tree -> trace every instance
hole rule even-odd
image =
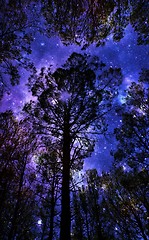
[[[1,223],[0,238],[3,239],[12,239],[17,236],[21,238],[23,234],[23,239],[27,238],[33,235],[32,228],[35,224],[34,220],[35,208],[34,199],[35,201],[33,190],[31,187],[32,183],[34,182],[35,176],[34,172],[31,172],[31,165],[30,160],[35,144],[34,136],[29,135],[29,125],[28,128],[28,135],[27,133],[26,126],[25,122],[18,122],[13,115],[11,111],[0,114],[0,179],[0,219]]]
[[[98,46],[101,46],[105,44],[109,36],[112,35],[114,41],[120,41],[124,37],[126,28],[130,23],[134,29],[137,33],[137,38],[138,44],[148,44],[149,40],[148,35],[149,37],[149,20],[148,16],[149,2],[140,0],[138,1],[124,1],[116,0],[118,1],[110,0],[91,0],[93,1],[88,0],[80,1],[66,0],[61,2],[61,7],[59,6],[59,2],[56,0],[51,1],[42,1],[42,12],[45,18],[46,22],[46,32],[48,36],[58,35],[61,39],[63,43],[67,45],[74,43],[80,45],[84,48],[88,47],[90,44],[94,43]]]
[[[114,9],[115,4],[113,0],[107,1],[100,1],[100,3],[97,1],[77,1],[79,0],[73,1],[63,1],[60,8],[59,3],[57,0],[51,1],[43,1],[43,6],[42,11],[47,23],[46,25],[48,37],[56,33],[60,37],[64,44],[69,44],[73,43],[81,45],[85,47],[94,42],[97,42],[98,45],[104,44],[106,38],[110,33],[110,26],[108,22],[108,18],[111,13]]]
[[[74,216],[73,225],[73,239],[78,239],[82,240],[87,239],[91,239],[95,240],[100,239],[102,240],[109,239],[107,233],[105,233],[105,229],[103,227],[104,221],[101,207],[102,193],[100,183],[100,178],[98,174],[96,169],[93,169],[86,171],[84,178],[86,183],[81,186],[83,187],[79,187],[74,191],[73,198],[73,204],[74,202],[73,209]]]
[[[27,56],[31,53],[31,43],[33,40],[33,30],[31,33],[31,28],[36,27],[35,22],[38,16],[37,10],[35,13],[35,7],[32,1],[2,1],[0,3],[1,14],[0,15],[0,26],[1,24],[0,33],[0,40],[1,38],[0,47],[0,99],[3,95],[4,91],[10,92],[10,84],[13,86],[19,83],[20,75],[19,71],[21,67],[25,68],[25,69],[29,70],[33,69],[33,65]]]
[[[149,140],[148,136],[149,130],[149,91],[147,83],[148,83],[148,70],[143,70],[140,76],[140,83],[133,82],[129,88],[127,92],[126,102],[123,106],[119,113],[122,117],[122,125],[118,128],[115,129],[116,137],[118,141],[118,148],[114,155],[117,162],[125,162],[131,167],[138,169],[144,169],[142,168],[148,169],[149,149]]]
[[[109,236],[112,235],[111,239],[142,239],[147,240],[149,232],[148,231],[148,209],[149,205],[148,200],[148,180],[147,182],[148,177],[148,173],[146,170],[140,171],[129,171],[122,167],[117,167],[107,174],[104,174],[101,178],[104,192],[103,193],[103,199],[100,207],[104,210],[102,215],[104,220],[104,228],[106,232],[108,232]]]
[[[127,91],[126,101],[120,109],[118,109],[118,112],[122,118],[122,122],[121,126],[115,129],[115,132],[118,143],[117,149],[114,153],[116,172],[114,172],[115,177],[112,178],[115,182],[112,188],[114,187],[114,194],[110,193],[111,196],[118,196],[114,199],[108,197],[108,203],[105,205],[116,210],[112,213],[110,213],[111,216],[117,212],[118,216],[116,223],[117,235],[119,240],[119,234],[121,234],[125,240],[126,238],[134,239],[138,239],[142,238],[147,240],[149,234],[147,225],[148,225],[149,204],[148,199],[148,181],[145,180],[148,179],[148,171],[149,147],[148,149],[149,141],[148,137],[149,125],[149,94],[148,81],[149,77],[148,73],[148,69],[143,69],[140,75],[139,83],[133,82]],[[117,219],[114,215],[112,219]]]
[[[113,36],[113,40],[117,42],[121,40],[124,36],[125,34],[125,30],[128,25],[130,21],[130,16],[131,12],[130,11],[131,7],[131,3],[128,1],[123,1],[117,0],[115,4],[114,10],[109,18],[110,19],[109,23],[111,27],[111,32]]]
[[[72,234],[73,238],[71,239],[78,239],[83,240],[84,238],[84,219],[82,215],[81,207],[78,191],[79,190],[75,187],[73,190],[72,203],[72,211],[73,215],[72,220],[73,218],[72,229]]]
[[[144,1],[140,0],[136,2],[134,1],[131,2],[131,7],[132,11],[130,17],[130,22],[132,25],[134,29],[137,33],[137,42],[140,46],[140,44],[145,44],[145,45],[149,44],[149,17],[148,13],[149,7],[149,2],[142,0]]]
[[[116,92],[116,86],[121,83],[122,78],[120,69],[107,69],[103,63],[96,57],[92,57],[75,53],[73,53],[68,59],[62,68],[58,68],[53,74],[50,68],[48,69],[42,68],[39,75],[31,76],[29,83],[33,95],[37,97],[37,102],[32,101],[25,105],[24,109],[30,118],[36,133],[47,137],[53,142],[57,143],[59,147],[58,153],[60,157],[62,166],[62,187],[61,216],[60,239],[70,239],[71,222],[70,203],[70,188],[69,190],[71,176],[70,173],[72,169],[81,169],[83,163],[83,159],[89,155],[93,151],[95,139],[91,135],[103,132],[104,128],[103,122],[103,118],[107,111],[111,109],[112,100]],[[95,73],[98,71],[98,78]]]
[[[61,174],[61,170],[60,165],[56,151],[53,148],[53,146],[47,146],[43,153],[39,155],[36,161],[37,167],[36,173],[38,181],[36,188],[36,196],[37,194],[39,200],[38,201],[39,211],[38,216],[41,221],[41,240],[44,239],[52,240],[58,228],[57,217],[59,210],[57,205],[60,198],[60,192]],[[55,148],[56,149],[56,145]]]
[[[119,167],[115,166],[110,172],[99,175],[95,169],[89,170],[85,173],[84,184],[80,187],[76,187],[73,193],[73,218],[72,239],[78,239],[82,240],[91,239],[104,239],[108,240],[125,239],[142,239],[146,240],[149,234],[148,227],[148,215],[149,211],[148,192],[148,170],[138,171],[129,171],[123,167]]]

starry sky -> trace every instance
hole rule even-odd
[[[113,36],[109,36],[107,40],[106,45],[101,47],[97,47],[93,44],[83,51],[83,52],[99,56],[101,60],[107,64],[108,66],[119,67],[122,69],[123,77],[123,82],[119,90],[119,94],[115,102],[116,105],[121,104],[124,102],[125,91],[128,87],[132,81],[137,81],[140,72],[142,68],[148,68],[149,64],[149,46],[143,46],[145,45],[138,46],[136,42],[136,34],[130,25],[128,25],[125,31],[125,35],[120,42],[113,42],[112,37]],[[52,64],[54,69],[57,67],[61,66],[72,52],[82,52],[80,47],[75,45],[71,45],[67,46],[63,45],[58,37],[47,38],[47,37],[37,33],[34,38],[32,45],[32,53],[30,56],[30,58],[34,63],[37,69],[39,69],[44,66],[48,66]],[[100,136],[96,145],[95,150],[91,157],[89,159],[85,160],[84,169],[93,168],[97,168],[99,172],[109,169],[112,163],[112,156],[110,156],[110,151],[116,147],[116,141],[113,135],[113,129],[121,124],[121,120],[113,110],[107,117],[107,121],[109,125],[108,133],[107,136]],[[21,80],[19,85],[11,88],[11,91],[9,95],[5,94],[2,100],[0,108],[1,111],[4,111],[8,109],[12,109],[17,117],[19,118],[23,104],[32,98],[31,93],[29,93],[26,85],[29,75],[29,73],[22,69],[20,73],[21,75]]]

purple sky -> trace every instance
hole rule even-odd
[[[121,67],[124,77],[123,83],[119,91],[119,95],[116,103],[119,104],[123,103],[124,90],[129,86],[132,81],[137,81],[139,72],[141,71],[141,68],[149,68],[149,46],[138,46],[136,43],[136,35],[133,30],[129,25],[126,29],[126,33],[124,38],[118,43],[112,41],[110,36],[105,46],[96,48],[93,44],[86,50],[82,52],[84,52],[99,56],[101,60],[110,66],[114,66]],[[49,39],[44,36],[37,34],[34,39],[34,41],[32,44],[32,54],[29,56],[34,63],[37,69],[39,69],[44,66],[48,66],[52,64],[54,69],[64,63],[70,54],[75,51],[80,53],[81,48],[75,45],[65,46],[61,43],[60,39],[54,38]],[[5,111],[7,109],[12,109],[17,116],[20,116],[21,109],[25,102],[29,101],[32,98],[31,93],[28,92],[26,84],[28,79],[29,74],[25,70],[21,70],[21,80],[19,85],[11,88],[11,92],[10,95],[5,94],[2,100],[1,107],[1,111]],[[108,169],[110,165],[111,167],[112,158],[110,155],[110,150],[116,146],[116,142],[114,138],[110,136],[106,138],[103,136],[100,137],[94,152],[91,158],[86,160],[84,166],[85,169],[95,167],[100,171]],[[121,124],[121,120],[112,111],[108,117],[108,121],[110,125],[109,131],[112,133],[113,129]]]

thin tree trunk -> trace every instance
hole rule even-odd
[[[96,208],[95,213],[96,227],[97,239],[104,240],[103,234],[102,231],[102,225],[100,219],[100,209],[98,205],[97,204],[98,203],[94,203],[96,204],[96,206],[95,210]]]
[[[41,240],[44,240],[44,237],[47,223],[47,218],[43,225],[42,231]]]
[[[18,215],[19,208],[20,206],[21,196],[21,192],[23,184],[24,175],[26,166],[26,160],[23,165],[22,173],[21,174],[20,178],[19,187],[17,195],[17,200],[14,211],[13,218],[12,218],[10,231],[8,236],[8,240],[12,240],[13,239],[15,234],[16,234],[16,223]]]
[[[139,217],[140,216],[136,216],[138,215],[133,211],[134,216],[138,224],[138,228],[139,227],[142,234],[142,236],[144,240],[148,240],[147,236],[146,235],[141,221]]]
[[[55,191],[55,185],[54,187],[55,179],[55,175],[54,173],[52,184],[52,189],[51,196],[52,194],[51,199],[51,208],[50,223],[50,229],[49,236],[48,240],[52,240],[53,239],[54,225],[54,217],[55,203],[55,195],[54,197]]]
[[[87,213],[86,211],[86,217],[85,215],[86,220],[86,224],[87,232],[87,239],[90,240],[91,240],[90,236],[89,225]]]
[[[97,235],[97,239],[104,240],[103,233],[102,235],[101,223],[99,221],[96,227]]]

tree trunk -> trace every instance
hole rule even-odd
[[[86,216],[85,215],[86,223],[87,235],[87,239],[90,240],[91,240],[90,236],[89,225],[88,216],[87,215],[88,215],[86,211]]]
[[[104,240],[103,234],[102,233],[102,229],[100,221],[97,223],[96,229],[97,237],[97,239]]]
[[[62,192],[61,209],[61,213],[60,232],[60,240],[70,240],[71,238],[70,234],[71,228],[71,222],[70,203],[70,191],[69,187],[70,179],[70,138],[69,119],[69,115],[67,111],[65,111],[64,122],[63,142],[63,160],[62,158],[63,163],[62,180]]]
[[[21,192],[23,184],[24,176],[26,165],[26,160],[23,164],[23,167],[20,178],[19,187],[17,195],[17,199],[13,215],[11,223],[11,226],[8,237],[8,240],[12,240],[13,239],[15,234],[16,234],[17,227],[16,224],[19,210],[21,199]]]
[[[148,240],[147,236],[146,235],[141,221],[138,215],[133,211],[134,216],[138,224],[138,228],[139,227],[142,234],[142,236],[144,240]]]
[[[52,194],[51,199],[51,206],[50,221],[50,229],[49,236],[48,240],[52,240],[53,239],[54,225],[54,217],[55,203],[55,185],[54,187],[55,181],[55,175],[54,173],[52,184],[52,189],[51,196]]]
[[[104,237],[102,231],[102,225],[100,219],[100,209],[98,205],[97,204],[98,203],[95,203],[96,205],[95,215],[96,225],[96,229],[97,239],[104,240]]]
[[[42,232],[41,239],[42,240],[44,240],[45,233],[47,222],[47,218],[43,224]]]

